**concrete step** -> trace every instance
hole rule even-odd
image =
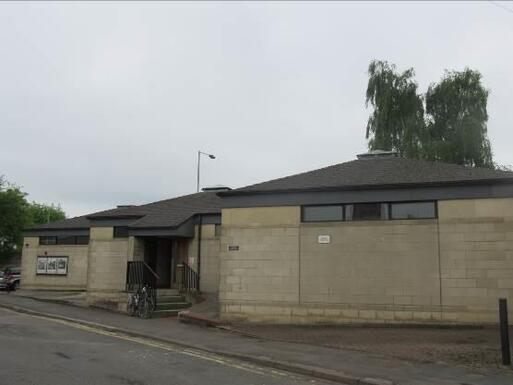
[[[173,309],[175,310],[157,310],[153,311],[152,316],[152,318],[175,317],[176,317],[179,311],[182,311],[178,309]]]
[[[164,296],[168,296],[179,295],[179,293],[178,289],[157,289],[157,296],[163,295]]]
[[[192,305],[188,302],[157,302],[157,310],[167,310],[184,309],[188,308]]]
[[[158,296],[157,294],[157,303],[162,302],[186,302],[185,297],[180,295],[170,296],[169,295],[163,296]]]

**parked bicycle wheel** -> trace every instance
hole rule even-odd
[[[139,317],[146,319],[151,317],[154,307],[153,301],[151,299],[148,295],[143,295],[138,304],[138,309]]]
[[[130,316],[134,316],[136,314],[137,310],[137,294],[129,294],[128,297],[127,308],[127,312]]]

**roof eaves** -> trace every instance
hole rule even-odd
[[[509,178],[495,178],[475,179],[452,181],[442,181],[414,183],[379,184],[352,185],[342,186],[325,186],[306,188],[299,188],[260,190],[237,190],[225,191],[217,193],[220,198],[224,197],[250,195],[260,195],[286,193],[319,192],[336,191],[365,190],[396,189],[418,187],[462,186],[471,185],[498,184],[513,184],[513,177]]]
[[[136,215],[134,214],[130,215],[126,214],[128,215],[104,215],[106,216],[100,215],[94,215],[86,216],[87,219],[92,220],[103,220],[122,219],[139,219],[145,216],[147,214],[142,215],[140,214]]]
[[[23,233],[28,232],[44,232],[48,231],[77,230],[88,230],[91,228],[89,227],[43,227],[45,228],[38,227],[35,227],[31,228],[27,228],[22,230]]]

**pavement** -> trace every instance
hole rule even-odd
[[[87,307],[86,297],[86,293],[83,291],[71,291],[31,290],[22,289],[10,293],[10,295],[14,295],[29,298],[35,299],[41,301],[65,304],[82,307]]]
[[[233,330],[256,338],[298,343],[309,345],[371,353],[415,363],[443,363],[449,365],[461,365],[477,371],[485,372],[490,368],[497,368],[501,366],[501,355],[499,339],[500,332],[497,327],[488,327],[484,328],[474,327],[391,327],[371,325],[359,326],[307,325],[279,325],[240,323],[236,323],[229,325]],[[513,327],[510,327],[510,335],[513,336]]]
[[[143,320],[101,310],[71,306],[9,295],[0,293],[0,306],[61,318],[72,319],[76,322],[81,322],[109,330],[137,336],[145,336],[155,341],[171,343],[184,348],[191,348],[255,364],[262,367],[270,367],[297,373],[308,374],[318,378],[336,380],[341,383],[366,384],[432,384],[475,385],[484,384],[497,385],[513,383],[513,372],[512,368],[492,367],[477,369],[460,365],[451,365],[435,362],[416,362],[385,356],[376,352],[359,351],[300,343],[270,340],[266,338],[253,338],[217,328],[203,328],[198,326],[178,323],[175,318],[170,318]]]
[[[257,384],[280,385],[304,385],[323,384],[323,382],[285,372],[264,370],[260,367],[192,350],[176,349],[172,346],[154,343],[134,338],[127,338],[58,321],[0,309],[0,357],[1,369],[0,384],[4,385],[80,385],[84,384],[105,385],[208,385],[217,384],[228,385]]]

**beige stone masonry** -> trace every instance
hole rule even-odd
[[[126,282],[126,268],[129,257],[129,238],[113,238],[113,227],[100,227],[98,228],[92,227],[90,235],[87,288],[88,292],[97,292],[102,291],[109,292],[124,291]],[[136,250],[133,246],[132,250]]]
[[[292,206],[290,207],[272,207],[250,208],[226,209],[222,209],[222,221],[223,227],[276,227],[278,228],[290,226],[295,227],[299,226],[300,218],[300,208]]]
[[[478,200],[456,200],[439,202],[439,215],[441,247],[442,301],[444,306],[455,306],[464,307],[466,313],[457,317],[456,320],[468,321],[472,320],[476,321],[482,320],[492,322],[496,320],[498,297],[513,299],[513,239],[513,199],[480,199]]]
[[[384,322],[418,323],[423,322],[464,323],[497,323],[497,301],[499,297],[513,299],[513,198],[498,199],[475,199],[442,201],[438,202],[439,219],[387,221],[300,223],[300,207],[281,207],[224,209],[222,236],[220,250],[220,284],[221,316],[226,319],[242,319],[258,322],[309,323]],[[330,235],[330,243],[324,244],[318,242],[319,235]],[[513,305],[510,309],[513,317]]]
[[[88,245],[39,245],[39,237],[25,237],[21,262],[21,286],[23,289],[38,290],[85,290],[87,283],[87,269]],[[66,276],[44,275],[36,275],[37,256],[68,256],[68,272]]]

